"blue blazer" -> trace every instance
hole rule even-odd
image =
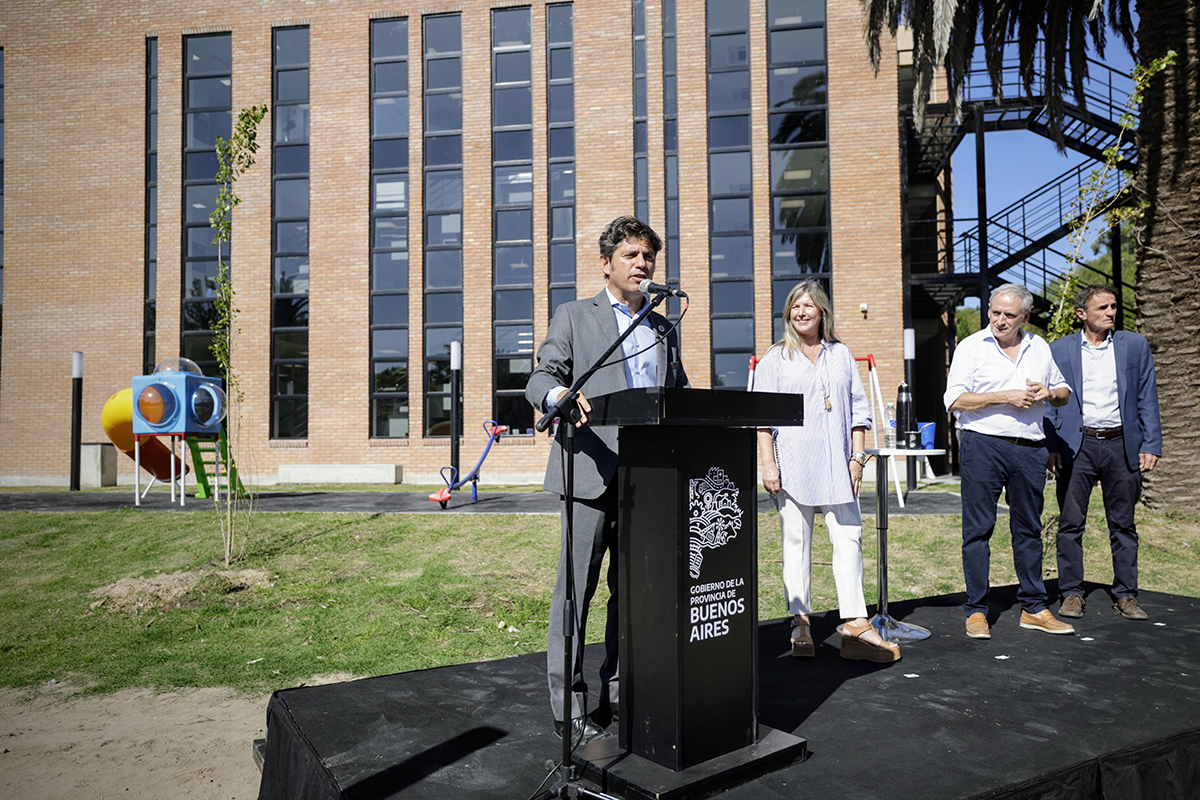
[[[1117,390],[1127,466],[1133,471],[1139,468],[1139,452],[1162,456],[1162,438],[1154,363],[1149,344],[1142,335],[1124,331],[1112,331],[1117,377]],[[1050,344],[1052,355],[1070,387],[1071,395],[1067,404],[1057,408],[1047,408],[1045,424],[1048,451],[1060,453],[1064,463],[1069,463],[1079,451],[1083,436],[1082,411],[1081,332],[1059,338]]]

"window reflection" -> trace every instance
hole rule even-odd
[[[797,191],[828,188],[828,152],[826,148],[806,148],[771,152],[771,176],[772,190],[778,192]]]

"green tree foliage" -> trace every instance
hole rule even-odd
[[[230,566],[237,548],[238,532],[249,527],[251,507],[237,474],[234,457],[240,433],[242,390],[238,374],[234,367],[233,350],[236,337],[241,331],[237,327],[238,309],[235,304],[235,294],[230,267],[226,257],[232,236],[234,210],[242,200],[235,190],[237,179],[253,165],[259,145],[257,139],[258,128],[268,110],[267,104],[263,103],[240,110],[229,141],[217,136],[218,176],[219,188],[215,207],[209,218],[215,233],[213,242],[218,251],[218,273],[215,283],[214,319],[208,323],[214,332],[212,351],[225,378],[229,409],[219,444],[221,460],[225,463],[228,478],[227,489],[218,502],[225,566]]]
[[[218,249],[218,274],[215,284],[216,298],[214,304],[218,318],[212,328],[214,332],[212,351],[226,379],[226,386],[231,402],[241,399],[239,382],[232,363],[232,348],[238,312],[229,264],[226,257],[232,237],[233,213],[242,200],[235,190],[235,184],[239,177],[253,165],[259,145],[257,139],[258,127],[268,110],[267,103],[240,110],[229,141],[217,136],[216,145],[219,167],[217,175],[218,193],[214,210],[210,215],[210,222],[215,231],[213,243]]]
[[[980,330],[980,311],[978,307],[967,307],[963,306],[956,309],[955,315],[956,323],[956,341],[960,342],[972,334]]]

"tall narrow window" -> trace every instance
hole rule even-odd
[[[144,284],[143,333],[143,374],[151,374],[156,364],[155,338],[156,318],[157,240],[157,145],[158,101],[158,43],[156,38],[148,38],[147,43],[146,113],[145,199]]]
[[[634,145],[634,175],[635,217],[649,224],[649,188],[647,107],[646,0],[633,0],[633,55]]]
[[[494,319],[494,420],[518,432],[533,433],[532,407],[524,400],[524,387],[533,369],[533,242],[531,13],[529,7],[492,10],[493,187]]]
[[[678,285],[680,277],[680,257],[679,253],[680,231],[679,225],[678,134],[676,0],[664,0],[662,12],[663,106],[664,128],[664,176],[666,217],[663,226],[665,254],[660,259],[659,272],[656,276],[660,282],[671,285]],[[677,319],[680,300],[672,297],[667,302],[667,314],[670,319]]]
[[[230,252],[220,253],[213,243],[214,232],[209,217],[216,205],[218,161],[216,151],[216,137],[229,138],[231,129],[231,34],[184,37],[184,101],[183,242],[181,355],[198,363],[207,375],[217,375],[217,363],[211,349],[216,321],[214,301],[219,257],[230,263]]]
[[[425,436],[449,436],[451,427],[450,362],[451,341],[463,339],[463,250],[462,243],[463,181],[462,177],[463,143],[462,53],[461,14],[431,15],[424,18],[424,215],[425,231],[424,242]]]
[[[379,438],[403,438],[409,435],[408,371],[409,359],[409,265],[408,230],[409,162],[408,19],[382,19],[371,22],[371,318],[371,436]]]
[[[308,406],[307,402],[309,341],[308,322],[309,257],[309,29],[304,27],[274,29],[273,108],[273,217],[272,392],[271,437],[279,439],[307,437]]]
[[[550,227],[549,280],[550,316],[562,303],[576,299],[575,182],[573,44],[573,4],[547,5],[547,74],[549,210]]]
[[[768,74],[772,224],[773,329],[776,340],[782,335],[782,306],[791,287],[804,278],[819,280],[829,289],[830,275],[828,212],[827,92],[824,0],[768,0]]]
[[[749,24],[748,0],[707,0],[710,239],[710,269],[712,308],[712,387],[745,389],[748,359],[754,352],[754,309],[750,117]]]

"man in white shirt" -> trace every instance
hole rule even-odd
[[[1141,492],[1142,473],[1152,471],[1163,449],[1154,363],[1148,341],[1136,333],[1113,330],[1119,309],[1113,285],[1091,285],[1074,297],[1076,314],[1084,326],[1080,334],[1066,335],[1049,345],[1054,358],[1072,390],[1070,403],[1047,413],[1048,466],[1057,476],[1056,493],[1060,509],[1057,554],[1062,617],[1082,617],[1084,607],[1082,539],[1092,488],[1100,481],[1110,539],[1114,577],[1111,592],[1115,610],[1128,620],[1148,619],[1137,600],[1137,560],[1138,540],[1133,511]]]
[[[1044,340],[1021,329],[1029,319],[1033,295],[1019,284],[1006,284],[993,291],[988,308],[989,326],[959,342],[953,357],[944,398],[945,407],[956,416],[959,430],[963,541],[962,552],[967,601],[964,605],[968,638],[990,639],[987,600],[989,583],[990,539],[996,523],[997,503],[1002,490],[1007,494],[1015,569],[1019,581],[1018,598],[1022,606],[1020,627],[1056,634],[1074,634],[1074,628],[1058,620],[1049,609],[1042,571],[1041,519],[1047,452],[1042,428],[1045,405],[1060,406],[1068,402],[1070,391]]]

